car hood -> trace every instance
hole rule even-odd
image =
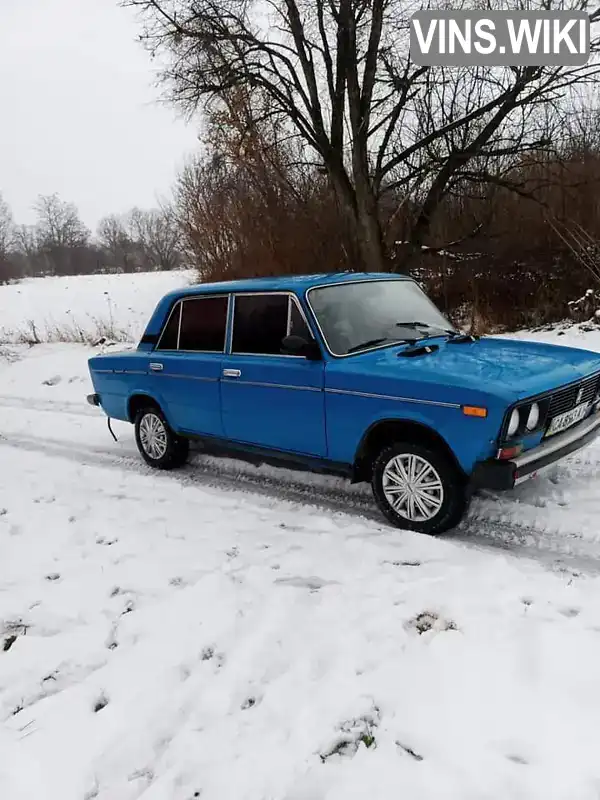
[[[356,360],[356,367],[362,358],[369,360],[372,371],[379,377],[394,375],[412,383],[439,384],[460,389],[473,389],[504,398],[510,402],[542,393],[573,382],[600,371],[600,354],[581,349],[506,338],[485,337],[472,342],[452,343],[440,338],[428,340],[422,344],[439,346],[434,352],[410,358],[398,357],[406,346],[373,351]]]

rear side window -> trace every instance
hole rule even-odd
[[[159,340],[157,348],[159,350],[176,350],[177,346],[179,329],[179,323],[181,311],[181,303],[179,302],[172,310],[162,334]]]
[[[212,352],[223,352],[225,347],[228,300],[227,296],[211,297],[207,296],[187,299],[182,302],[182,313],[178,350]]]

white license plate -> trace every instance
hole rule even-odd
[[[546,436],[550,436],[563,431],[580,421],[586,416],[590,408],[591,403],[587,402],[579,405],[569,411],[557,416],[552,419],[549,427]]]

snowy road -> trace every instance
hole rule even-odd
[[[507,495],[484,494],[473,501],[468,519],[452,537],[472,546],[510,548],[510,552],[537,558],[547,564],[567,564],[596,572],[600,570],[600,494],[596,489],[595,478],[600,472],[600,443],[596,443],[542,477]],[[105,418],[100,411],[85,405],[82,393],[79,401],[0,395],[3,423],[0,440],[4,445],[31,452],[60,457],[85,465],[120,468],[151,476],[153,472],[141,460],[136,450],[131,426],[114,422],[120,441],[115,444],[107,431]],[[352,485],[344,480],[267,467],[258,468],[238,460],[219,459],[204,455],[198,451],[185,470],[169,474],[167,478],[180,484],[217,488],[223,491],[247,491],[267,499],[313,505],[323,511],[333,511],[366,518],[383,525],[382,519],[374,505],[369,487]],[[73,381],[81,392],[82,380]],[[89,424],[83,426],[80,417],[88,418]]]
[[[555,470],[552,476],[501,498],[477,498],[464,528],[451,538],[433,539],[387,528],[374,509],[367,489],[340,481],[198,456],[182,473],[159,474],[146,468],[136,454],[130,426],[116,424],[119,443],[112,442],[102,415],[82,401],[88,390],[84,347],[42,345],[0,364],[0,795],[8,800],[134,800],[331,800],[359,798],[532,798],[580,800],[599,797],[600,631],[600,496],[596,487],[600,448],[594,445]]]

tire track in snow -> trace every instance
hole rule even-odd
[[[102,413],[100,410],[84,403],[77,403],[70,401],[60,401],[40,398],[38,399],[6,395],[0,395],[0,407],[65,414],[71,414],[79,416],[97,416]]]
[[[322,500],[327,510],[351,511],[360,510],[360,516],[368,516],[384,524],[368,495],[362,497],[356,493],[320,485],[291,480],[270,474],[266,475],[251,465],[228,459],[218,459],[211,455],[204,458],[201,452],[195,455],[187,466],[177,471],[160,473],[166,480],[174,480],[184,485],[201,485],[224,490],[240,491],[242,486],[250,487],[253,492],[273,498],[320,505]],[[0,433],[0,445],[55,457],[64,458],[84,465],[106,467],[122,467],[142,475],[157,476],[157,472],[142,461],[133,443],[122,456],[105,447],[93,445],[80,445],[64,440],[20,434],[16,435]]]
[[[244,492],[269,500],[283,501],[295,505],[312,506],[320,510],[358,517],[386,526],[368,493],[361,493],[342,486],[329,486],[319,483],[317,478],[311,483],[292,479],[283,469],[281,475],[262,472],[254,466],[243,462],[206,456],[196,454],[188,466],[175,472],[161,473],[161,477],[184,485],[234,493]],[[531,558],[553,569],[577,569],[588,572],[600,572],[600,546],[585,540],[580,532],[561,534],[507,522],[498,522],[481,518],[475,514],[466,519],[455,532],[443,538],[463,546],[491,551],[501,551],[505,556]],[[156,471],[144,464],[132,443],[122,455],[106,447],[93,445],[80,445],[64,440],[19,434],[15,435],[0,433],[0,445],[53,457],[64,458],[80,464],[105,468],[118,467],[137,474],[156,477]]]
[[[195,457],[186,469],[166,475],[184,485],[197,485],[217,490],[237,492],[241,490],[272,500],[282,500],[295,504],[312,505],[324,511],[351,514],[385,525],[367,488],[353,486],[339,478],[300,473],[304,479],[298,479],[290,469],[268,467],[269,472],[241,460],[220,458],[207,453]],[[557,557],[568,560],[586,570],[600,570],[600,542],[587,541],[580,530],[553,532],[544,527],[503,520],[488,519],[477,510],[477,497],[473,502],[473,512],[448,538],[468,546],[502,551],[508,554],[520,554],[555,566]],[[80,445],[67,440],[23,435],[13,436],[0,434],[0,442],[10,446],[101,467],[119,466],[143,475],[156,474],[140,458],[133,441],[124,456],[110,451],[110,446]],[[0,406],[31,411],[100,418],[101,410],[81,403],[48,399],[0,395]]]

